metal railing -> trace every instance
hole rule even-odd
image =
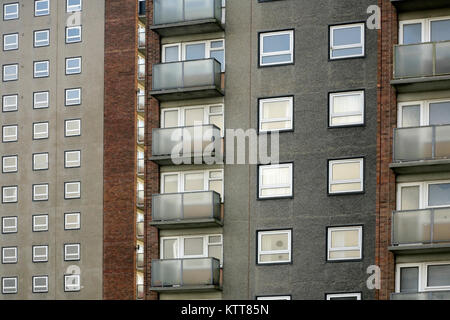
[[[221,219],[220,194],[214,191],[204,191],[200,192],[177,193],[161,194],[156,194],[152,196],[152,221],[180,221],[190,219],[204,219],[213,218],[219,220]]]
[[[137,96],[137,111],[140,112],[144,112],[145,110],[145,95],[139,94]]]
[[[145,164],[143,156],[142,158],[138,158],[137,161],[137,174],[139,175],[143,175],[145,170]]]
[[[394,79],[412,78],[421,77],[426,77],[450,74],[450,41],[444,41],[440,42],[434,42],[403,45],[394,45]]]
[[[143,144],[145,139],[145,126],[139,126],[138,124],[137,131],[138,131],[137,134],[137,141],[139,144]]]
[[[144,221],[138,221],[136,225],[136,231],[137,237],[141,238],[144,237]]]
[[[139,32],[138,35],[138,47],[141,48],[145,48],[146,44],[146,37],[145,32]]]
[[[410,292],[392,293],[391,296],[391,300],[450,300],[450,291],[430,291],[428,292]]]
[[[151,273],[151,287],[182,287],[197,286],[220,285],[220,263],[218,259],[212,258],[194,258],[192,259],[176,259],[152,260]]]
[[[425,244],[432,244],[450,242],[450,207],[443,208],[436,208],[400,211],[394,211],[392,217],[392,245]]]
[[[138,64],[138,80],[144,80],[145,78],[145,63],[142,63]]]
[[[169,1],[165,0],[154,0],[154,25],[174,23],[180,23],[190,21],[209,19],[215,19],[218,21],[222,21],[222,13],[221,4],[222,0],[173,0]]]
[[[137,254],[136,252],[136,264],[137,268],[141,269],[144,268],[144,253],[142,253],[138,252]]]
[[[144,206],[144,190],[137,190],[137,206],[141,207]]]
[[[438,126],[410,127],[406,128],[400,128],[394,129],[394,141],[393,158],[394,162],[421,160],[426,160],[445,159],[450,158],[450,125],[440,125]]]

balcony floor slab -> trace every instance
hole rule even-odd
[[[161,292],[192,292],[210,292],[221,291],[222,287],[218,285],[200,285],[198,286],[191,286],[169,287],[150,287],[150,291]]]
[[[205,98],[225,96],[223,90],[211,85],[212,86],[206,86],[187,88],[183,88],[163,90],[156,90],[150,91],[150,95],[158,100],[163,102],[168,101],[175,101],[187,99],[196,99]]]
[[[423,160],[415,161],[393,162],[389,166],[395,173],[400,174],[428,173],[450,171],[450,159],[441,159],[437,160]]]
[[[167,37],[185,35],[206,33],[219,32],[224,30],[224,26],[216,19],[201,19],[203,20],[198,20],[175,23],[164,24],[154,25],[150,26],[150,29],[156,32],[161,36]]]
[[[388,247],[389,251],[393,252],[396,254],[406,255],[411,254],[434,253],[450,252],[450,243],[441,243],[439,244],[430,244],[404,245],[390,246]]]
[[[430,91],[443,90],[450,89],[450,75],[443,75],[441,76],[419,77],[414,78],[410,78],[396,79],[391,81],[391,85],[393,85],[399,93],[411,93],[425,91]]]
[[[223,222],[219,220],[211,218],[204,219],[191,219],[179,220],[157,221],[151,221],[149,224],[159,229],[172,229],[195,228],[219,227],[223,227]]]

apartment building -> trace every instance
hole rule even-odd
[[[382,280],[378,299],[394,299],[423,300],[450,299],[450,253],[448,245],[450,241],[450,174],[449,170],[450,108],[450,4],[446,1],[384,0],[380,2],[383,14],[379,51],[380,58],[379,79],[380,92],[379,113],[380,132],[378,145],[379,159],[377,166],[379,185],[377,200],[377,262],[381,268]]]
[[[0,30],[2,42],[0,53],[1,76],[0,93],[2,98],[0,155],[2,159],[0,216],[1,222],[1,234],[0,299],[133,299],[142,297],[144,236],[143,227],[144,154],[145,84],[145,36],[146,20],[145,3],[135,0],[120,1],[46,0],[0,0]]]

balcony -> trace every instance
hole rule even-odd
[[[196,60],[158,64],[153,64],[153,79],[151,95],[160,101],[171,101],[189,99],[203,98],[223,96],[224,94],[221,88],[221,64],[216,60],[212,58],[210,59]]]
[[[141,208],[144,207],[144,190],[137,190],[137,206]]]
[[[144,144],[145,138],[145,126],[139,126],[138,124],[137,131],[137,143],[140,144]]]
[[[143,238],[145,234],[144,233],[145,228],[144,227],[144,221],[139,221],[138,223],[137,221],[136,227],[136,231],[137,237],[142,238]]]
[[[145,63],[141,63],[139,64],[138,65],[138,75],[137,77],[139,82],[141,82],[141,83],[145,81]]]
[[[142,94],[138,94],[137,99],[137,111],[140,112],[145,112],[145,93],[143,96]]]
[[[140,269],[144,268],[144,253],[139,252],[137,253],[136,254],[136,265],[138,269]]]
[[[220,196],[217,192],[211,191],[205,191],[203,192],[175,193],[165,194],[155,194],[152,198],[152,220],[149,224],[160,229],[168,229],[212,227],[222,226],[221,201]]]
[[[143,176],[145,171],[145,165],[144,158],[138,158],[137,161],[137,173],[139,176]]]
[[[139,301],[140,300],[144,299],[144,284],[137,284],[136,287],[136,297]]]
[[[215,157],[222,159],[222,140],[220,134],[220,129],[214,125],[199,125],[194,126],[171,128],[157,128],[152,130],[152,155],[151,160],[161,165],[180,164],[182,163],[187,164],[200,164],[205,162],[212,163]]]
[[[145,51],[146,45],[146,36],[145,32],[139,32],[138,35],[138,50],[144,55],[146,55],[146,49]]]
[[[170,1],[164,0],[154,0],[154,18],[153,25],[149,28],[156,32],[161,36],[173,36],[193,34],[217,32],[223,30],[221,0],[174,0]]]
[[[207,292],[221,290],[220,283],[220,261],[214,258],[196,258],[194,259],[179,259],[153,260],[151,268],[151,290],[159,292]]]
[[[450,249],[450,206],[443,208],[437,208],[402,211],[394,211],[392,218],[392,247],[388,248],[392,251],[405,251],[404,253],[432,252],[447,251]]]
[[[396,7],[398,12],[419,11],[423,10],[443,8],[447,7],[448,9],[448,0],[425,0],[427,1],[421,0],[391,0],[391,3]]]
[[[435,172],[446,170],[450,170],[450,125],[441,125],[437,126],[413,127],[394,129],[394,138],[393,161],[390,167],[398,173],[412,173]]]
[[[448,89],[450,86],[450,41],[444,41],[440,42],[426,43],[404,45],[396,45],[394,48],[394,80],[390,83],[396,87],[398,92],[409,92],[439,90]]]
[[[391,296],[391,300],[450,300],[450,291],[430,291],[426,292],[422,292],[402,293],[392,293]]]

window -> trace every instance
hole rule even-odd
[[[49,136],[49,131],[48,133],[49,127],[49,123],[47,122],[42,122],[38,123],[34,123],[33,126],[33,138],[34,140],[47,139]]]
[[[65,275],[64,278],[64,288],[65,292],[69,292],[80,291],[80,275],[78,274],[73,274],[71,275]]]
[[[327,294],[326,296],[326,300],[361,300],[361,293],[335,293],[331,294]]]
[[[17,50],[19,46],[18,43],[18,33],[13,33],[11,34],[4,34],[3,37],[3,50],[6,51]]]
[[[409,210],[425,209],[430,208],[450,207],[450,181],[446,180],[442,180],[440,181],[412,182],[413,183],[401,183],[397,184],[397,209],[402,211]]]
[[[65,136],[67,137],[76,136],[80,136],[81,134],[81,120],[79,119],[75,119],[73,120],[65,120]]]
[[[81,152],[80,150],[77,150],[73,151],[65,151],[65,168],[73,168],[80,167],[81,163]]]
[[[264,66],[290,64],[294,62],[294,33],[293,29],[288,31],[271,32],[259,33],[259,48],[260,52],[259,57],[259,65]]]
[[[450,262],[446,261],[440,262],[411,263],[399,264],[396,265],[396,292],[407,293],[411,293],[431,291],[450,290]]]
[[[12,64],[8,65],[3,65],[3,82],[12,81],[18,80],[18,64]]]
[[[433,18],[399,21],[399,43],[404,45],[411,44],[415,44],[429,42],[450,41],[450,36],[449,32],[450,28],[450,17],[436,17],[438,18]]]
[[[81,11],[82,9],[82,0],[67,0],[67,6],[66,4],[67,10],[66,10],[68,13],[72,12]]]
[[[329,126],[332,127],[346,126],[359,125],[364,124],[364,91],[355,91],[351,92],[329,93]]]
[[[2,172],[5,173],[10,173],[17,172],[18,170],[18,156],[16,155],[12,156],[3,156],[2,159]]]
[[[256,297],[256,300],[291,300],[291,296],[287,295],[285,296],[260,296]]]
[[[48,60],[46,61],[40,61],[34,62],[34,78],[48,77],[49,75],[49,62]]]
[[[82,38],[82,27],[80,26],[76,26],[72,27],[66,27],[66,43],[74,43],[81,42]]]
[[[362,226],[353,226],[349,227],[331,227],[327,228],[327,261],[352,260],[358,260],[362,258]]]
[[[16,277],[3,277],[2,280],[2,293],[5,294],[16,294],[18,291],[18,287],[17,282],[18,284],[18,278]]]
[[[76,74],[80,74],[81,72],[81,57],[77,57],[75,58],[66,58],[66,75]]]
[[[4,112],[8,112],[17,111],[18,109],[18,94],[14,94],[12,95],[4,95],[2,101],[3,101],[2,106],[2,111]]]
[[[291,251],[291,230],[275,230],[271,231],[259,231],[257,232],[258,264],[288,263],[292,262]]]
[[[293,130],[293,97],[281,97],[277,98],[259,99],[259,131],[261,132],[280,131]]]
[[[65,213],[64,216],[64,220],[65,230],[76,230],[80,229],[81,221],[80,223],[81,215],[79,212],[74,212],[76,213]]]
[[[50,13],[50,5],[49,0],[35,0],[35,11],[34,15],[37,17],[38,16],[42,16],[49,15]]]
[[[2,141],[5,142],[14,142],[18,140],[18,126],[16,125],[11,125],[9,126],[3,126],[3,132]]]
[[[363,158],[354,158],[356,159],[329,160],[329,177],[328,190],[329,194],[351,193],[360,192],[364,192],[363,179],[363,162],[364,164]]]
[[[80,260],[80,245],[79,243],[77,244],[65,244],[64,247],[64,261],[71,261]]]
[[[13,264],[17,263],[18,259],[17,251],[17,247],[3,247],[2,250],[2,263],[5,264]]]
[[[48,276],[33,276],[33,293],[47,293],[48,291]]]
[[[401,128],[411,127],[428,126],[446,125],[450,124],[450,99],[437,99],[433,100],[414,101],[399,103],[398,106],[398,127]]]
[[[81,103],[81,88],[76,88],[72,89],[65,89],[65,105],[67,106],[76,105],[80,105]]]
[[[334,60],[335,59],[351,58],[362,57],[365,55],[364,32],[365,25],[363,22],[358,24],[353,24],[334,26],[330,26],[330,59]]]
[[[76,199],[81,197],[80,193],[81,183],[79,182],[65,182],[64,187],[65,185],[65,199]]]
[[[33,232],[44,232],[48,231],[48,215],[46,214],[42,215],[33,215]]]
[[[39,246],[33,246],[33,262],[48,262],[48,245],[41,245]]]
[[[3,187],[2,188],[2,203],[16,203],[18,198],[18,187],[16,186],[5,186]]]
[[[18,222],[17,217],[2,217],[2,232],[3,234],[16,233],[18,232],[18,226],[17,222]]]
[[[161,255],[162,259],[172,259],[195,258],[209,257],[218,259],[222,265],[223,257],[223,242],[221,234],[215,234],[211,235],[200,235],[192,236],[170,237],[161,237]]]
[[[262,199],[265,198],[292,197],[293,195],[292,185],[293,183],[293,163],[285,163],[287,164],[267,165],[261,165],[258,167],[259,173],[258,183],[259,189],[258,198]]]
[[[37,184],[33,185],[33,201],[47,201],[48,199],[48,189],[49,185],[47,184]]]
[[[223,203],[223,169],[217,170],[193,171],[163,173],[161,179],[161,187],[162,193],[178,193],[185,192],[206,191],[210,190],[219,193]]]
[[[46,170],[49,168],[48,165],[48,158],[49,154],[47,153],[40,153],[38,154],[33,154],[33,170]]]
[[[49,46],[49,37],[50,31],[47,29],[48,30],[44,30],[34,31],[34,47],[42,47]]]
[[[37,92],[33,93],[33,108],[36,109],[48,108],[49,106],[49,91],[40,91],[42,92]]]
[[[3,20],[10,20],[19,19],[19,3],[11,3],[9,4],[4,4],[3,7]]]

